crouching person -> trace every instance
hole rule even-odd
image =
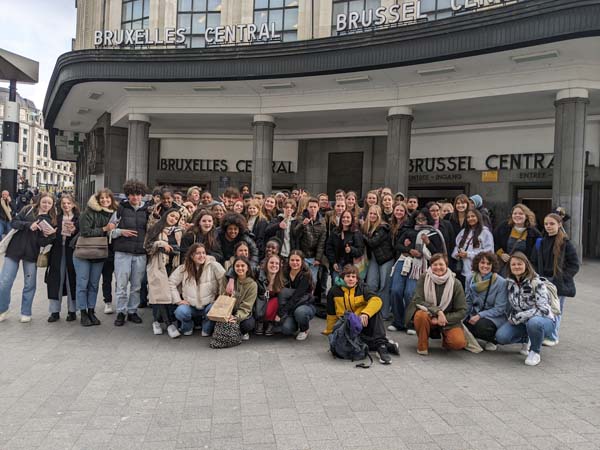
[[[181,332],[186,336],[192,335],[195,321],[201,323],[202,329],[202,336],[210,336],[214,327],[214,323],[208,320],[206,316],[219,294],[225,291],[225,270],[212,256],[207,255],[205,246],[201,244],[192,244],[186,254],[184,263],[175,269],[169,277],[169,282],[172,303],[176,305],[174,315],[181,324]],[[179,335],[176,329],[168,328],[169,335],[174,338]]]
[[[399,355],[399,349],[398,344],[387,339],[383,318],[381,312],[382,300],[371,291],[368,286],[359,281],[359,271],[354,265],[346,265],[341,275],[345,285],[332,287],[327,298],[327,309],[326,328],[322,334],[328,335],[332,333],[337,320],[344,316],[345,312],[349,311],[359,316],[363,327],[359,337],[368,346],[370,351],[376,351],[382,364],[392,364],[390,353]]]
[[[462,321],[467,312],[467,306],[464,291],[461,284],[455,279],[455,275],[448,267],[448,260],[446,255],[439,253],[432,255],[430,261],[430,266],[418,281],[412,301],[407,310],[406,319],[408,328],[412,320],[418,337],[417,353],[421,355],[428,355],[429,337],[442,337],[442,347],[449,350],[460,350],[465,348],[467,344],[462,325]]]

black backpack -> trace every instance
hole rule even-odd
[[[352,312],[347,312],[336,323],[332,332],[329,336],[330,351],[335,358],[346,359],[353,361],[361,360],[367,358],[370,360],[370,364],[361,363],[356,365],[356,367],[365,368],[369,368],[372,364],[373,360],[369,353],[369,347],[359,338],[363,327],[359,317]]]

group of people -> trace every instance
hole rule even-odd
[[[420,206],[418,198],[385,188],[369,191],[360,207],[357,193],[337,190],[332,201],[325,192],[315,196],[299,189],[271,194],[229,187],[216,201],[210,193],[194,185],[184,193],[168,187],[156,188],[148,199],[146,185],[131,179],[123,185],[124,199],[118,202],[111,190],[103,189],[93,194],[82,211],[72,195],[63,194],[58,201],[51,194],[41,193],[9,220],[11,229],[0,245],[6,256],[0,278],[0,321],[6,320],[13,284],[21,261],[24,275],[20,322],[30,322],[38,267],[44,267],[49,309],[48,323],[60,321],[62,297],[67,297],[67,322],[79,319],[82,327],[101,325],[96,312],[97,296],[102,289],[105,315],[116,312],[114,326],[143,323],[137,308],[151,305],[154,335],[166,333],[172,338],[188,336],[199,330],[202,336],[211,336],[216,325],[208,317],[215,300],[223,294],[236,298],[229,321],[238,324],[243,340],[248,340],[251,334],[271,336],[277,332],[303,342],[309,335],[311,320],[317,315],[326,319],[325,335],[331,334],[339,320],[349,311],[359,316],[362,327],[360,337],[385,365],[391,363],[391,354],[399,354],[398,344],[386,336],[391,331],[417,335],[417,353],[428,355],[430,338],[441,338],[443,348],[455,350],[467,348],[469,339],[479,340],[487,351],[495,350],[498,344],[521,343],[526,365],[538,365],[542,345],[557,345],[564,298],[575,296],[574,276],[579,268],[579,259],[561,224],[569,218],[561,208],[545,217],[541,233],[534,214],[525,204],[514,205],[508,218],[496,226],[480,195],[458,195],[453,202],[430,202]]]

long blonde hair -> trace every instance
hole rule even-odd
[[[521,203],[516,203],[511,209],[511,213],[508,222],[509,226],[514,226],[514,223],[512,219],[512,215],[515,209],[521,209],[526,217],[525,224],[526,227],[535,227],[536,223],[536,219],[535,215],[532,210],[525,205]]]
[[[370,236],[382,223],[382,211],[380,206],[376,205],[372,205],[367,212],[367,216],[364,222],[363,227],[363,231],[365,234]],[[371,223],[369,219],[369,214],[371,210],[375,211],[377,215],[377,219],[375,223]]]

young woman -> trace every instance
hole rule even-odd
[[[534,247],[531,261],[538,274],[550,280],[556,287],[560,302],[561,312],[563,312],[565,297],[576,297],[576,287],[573,279],[579,270],[579,259],[575,248],[569,239],[562,226],[563,220],[559,214],[551,213],[544,218],[544,226],[545,232],[543,238],[539,238]],[[553,346],[559,343],[559,331],[562,315],[556,316],[554,333],[543,341],[543,345]]]
[[[466,225],[466,213],[469,206],[469,198],[464,194],[459,194],[454,201],[453,212],[446,215],[444,218],[450,222],[453,228],[455,237]]]
[[[245,208],[244,203],[242,200],[236,200],[234,204],[233,203],[232,211],[239,214],[243,215],[244,213]]]
[[[452,258],[456,260],[459,268],[461,267],[458,262],[462,263],[462,267],[458,275],[461,282],[466,286],[470,283],[472,262],[474,257],[479,253],[486,251],[494,251],[494,242],[492,234],[483,224],[481,214],[477,209],[469,209],[466,215],[466,226],[457,236],[455,241],[456,245],[452,253]]]
[[[222,220],[226,213],[226,210],[224,206],[220,204],[216,204],[211,207],[211,212],[213,216],[215,226],[218,227],[220,226]]]
[[[228,213],[223,217],[217,237],[222,251],[224,260],[227,260],[235,255],[235,247],[238,242],[245,241],[249,249],[249,257],[253,265],[258,265],[259,259],[259,254],[258,249],[254,241],[249,234],[247,228],[246,220],[241,214],[233,213]]]
[[[530,259],[534,250],[536,239],[542,236],[536,227],[536,223],[535,214],[526,206],[519,203],[512,207],[510,218],[495,229],[493,234],[495,250],[503,265],[507,263],[512,253],[519,251],[523,253]],[[505,275],[508,271],[507,269],[502,271]]]
[[[373,205],[368,209],[368,213],[362,230],[369,260],[368,270],[366,280],[367,285],[374,291],[376,296],[382,299],[383,305],[381,312],[384,320],[388,320],[391,310],[389,291],[390,277],[391,270],[394,263],[394,252],[392,245],[389,225],[382,221],[381,208],[377,205]]]
[[[285,284],[283,272],[282,261],[280,257],[276,255],[267,257],[264,268],[261,268],[258,280],[258,295],[263,297],[266,302],[266,306],[264,316],[256,318],[256,327],[255,332],[258,336],[264,333],[267,337],[273,335],[274,322],[279,308],[278,296]]]
[[[95,314],[95,308],[99,285],[99,281],[105,260],[101,259],[93,260],[81,259],[74,256],[73,261],[76,274],[76,294],[77,306],[80,311],[81,326],[101,325]],[[118,205],[110,189],[103,189],[92,195],[88,202],[86,210],[79,216],[80,237],[99,237],[106,236],[116,228],[116,224],[110,221],[112,215],[117,211]]]
[[[394,200],[393,195],[389,193],[383,194],[381,199],[382,213],[382,218],[386,223],[390,224],[393,216],[394,204]]]
[[[250,233],[254,236],[254,240],[259,250],[259,258],[261,261],[264,257],[265,251],[265,234],[268,222],[261,210],[259,200],[251,200],[247,207],[247,212],[246,216],[248,229]]]
[[[485,351],[496,351],[495,335],[498,329],[506,322],[507,296],[507,284],[505,279],[497,273],[498,267],[498,261],[496,255],[491,252],[482,252],[475,256],[472,267],[473,276],[466,290],[467,314],[464,324],[476,338],[485,341]]]
[[[439,253],[431,257],[430,266],[426,273],[422,275],[417,284],[413,299],[407,311],[406,318],[407,322],[413,321],[418,338],[417,353],[421,355],[428,355],[429,339],[432,335],[442,335],[442,347],[448,350],[460,350],[466,347],[467,343],[462,326],[462,321],[467,311],[465,295],[461,284],[456,282],[454,273],[449,269],[447,256]]]
[[[441,208],[439,204],[435,202],[429,202],[426,206],[433,220],[432,226],[437,230],[439,230],[443,238],[445,244],[446,250],[448,255],[451,255],[455,245],[455,239],[454,228],[448,220],[442,218],[441,212]]]
[[[508,287],[508,321],[496,332],[496,342],[502,344],[523,343],[520,353],[527,356],[525,364],[531,366],[537,365],[541,360],[540,354],[543,339],[552,335],[555,329],[555,317],[551,309],[548,290],[537,274],[526,256],[521,252],[516,252],[509,258],[509,274],[507,279]],[[530,342],[530,347],[527,342],[528,338]]]
[[[441,208],[441,217],[442,217],[448,220],[448,215],[451,215],[454,211],[454,207],[452,203],[442,203]]]
[[[212,322],[208,320],[206,316],[217,297],[224,292],[225,282],[225,270],[212,256],[208,255],[203,244],[196,243],[191,245],[185,256],[183,264],[173,270],[169,278],[171,301],[176,307],[174,315],[181,324],[181,331],[185,337],[192,335],[195,321],[200,322],[202,329],[202,336],[210,336],[214,327]],[[177,333],[168,333],[172,337],[176,337]]]
[[[187,208],[182,205],[175,202],[175,194],[173,189],[165,187],[160,190],[160,202],[157,203],[148,208],[148,215],[149,213],[147,228],[149,229],[160,220],[166,212],[173,208],[178,210],[180,214],[180,221],[178,225],[182,230],[186,230],[188,227],[188,220],[191,216]]]
[[[166,326],[169,337],[178,337],[179,333],[175,325],[174,309],[172,305],[169,284],[169,277],[173,270],[180,265],[180,254],[182,231],[177,227],[181,217],[178,209],[173,208],[164,212],[162,218],[147,232],[145,246],[149,258],[147,267],[148,283],[148,296],[149,302],[152,306],[153,318],[153,334],[158,335],[163,334],[162,323]]]
[[[314,289],[313,280],[310,270],[305,262],[302,252],[298,250],[292,250],[289,256],[288,267],[288,272],[285,279],[285,287],[280,294],[279,299],[279,307],[275,322],[280,322],[282,325],[282,333],[289,336],[294,335],[297,331],[296,340],[303,341],[308,337],[310,320],[315,316],[316,312],[312,293]]]
[[[353,264],[354,259],[363,256],[364,252],[364,244],[362,234],[355,223],[354,217],[350,211],[344,211],[341,216],[339,224],[329,236],[326,243],[326,254],[332,273],[332,279],[334,282],[345,266]]]
[[[24,285],[22,294],[20,323],[31,323],[32,307],[36,289],[37,269],[36,262],[42,248],[52,243],[55,237],[57,222],[54,200],[53,196],[47,193],[41,193],[34,205],[25,207],[11,220],[11,227],[17,231],[12,237],[6,250],[3,268],[0,277],[0,321],[5,320],[11,301],[11,290],[17,275],[19,264],[22,260],[24,279]]]
[[[223,263],[223,257],[218,237],[217,229],[215,227],[213,215],[206,210],[201,210],[195,217],[192,223],[192,227],[183,235],[181,243],[181,254],[185,255],[190,247],[195,243],[199,243],[203,244],[206,250],[207,254],[213,256],[219,263]]]
[[[49,315],[48,322],[55,322],[59,320],[60,316],[62,297],[67,295],[67,321],[76,321],[76,275],[73,263],[73,249],[70,244],[72,239],[79,231],[79,208],[73,197],[69,194],[62,194],[60,201],[60,207],[57,219],[57,230],[49,257],[49,261],[45,276],[45,280],[47,284],[47,291],[49,302]]]
[[[366,195],[362,211],[359,215],[359,223],[362,225],[367,219],[368,214],[371,207],[376,205],[381,207],[380,204],[380,199],[379,194],[377,190],[371,190]],[[383,219],[383,213],[382,215],[382,221]]]
[[[358,195],[353,191],[348,191],[346,194],[346,209],[352,212],[355,217],[355,219],[358,219],[361,213],[361,209],[358,205]]]
[[[269,221],[271,221],[278,215],[277,204],[275,197],[271,196],[267,196],[263,203],[262,212],[265,218]]]
[[[399,331],[404,329],[405,317],[405,312],[412,299],[418,281],[428,268],[430,259],[433,254],[439,253],[446,254],[446,250],[443,237],[439,231],[434,228],[434,221],[427,208],[423,208],[414,214],[414,222],[408,222],[413,226],[406,225],[399,237],[394,240],[394,251],[396,262],[393,267],[390,292],[394,317],[393,323],[387,329],[391,331]],[[414,334],[414,329],[408,329],[407,333]]]

